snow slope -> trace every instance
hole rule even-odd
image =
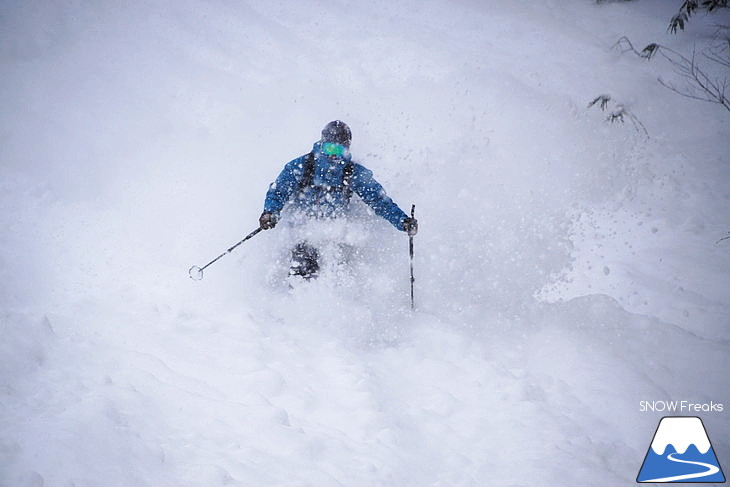
[[[150,2],[3,2],[0,6],[0,209],[0,332],[0,486],[214,486],[632,485],[662,412],[640,412],[640,401],[682,400],[729,405],[727,369],[730,364],[730,239],[730,196],[729,115],[723,108],[678,96],[656,82],[677,76],[661,58],[648,62],[610,48],[624,35],[638,48],[655,41],[684,52],[706,44],[718,24],[728,24],[728,12],[692,18],[686,31],[672,36],[665,27],[679,5],[659,0],[607,3],[583,1],[215,2],[157,0]],[[415,243],[416,312],[409,310],[407,239],[384,222],[368,219],[354,230],[362,257],[290,292],[278,282],[288,241],[282,229],[262,233],[210,268],[200,283],[188,279],[187,268],[204,264],[255,228],[267,185],[286,161],[309,150],[324,123],[337,117],[351,124],[354,156],[368,166],[405,210],[414,202],[421,227]],[[730,421],[727,411],[701,414],[721,465],[730,464]],[[649,135],[631,125],[606,123],[607,113],[587,103],[605,93],[640,120]]]

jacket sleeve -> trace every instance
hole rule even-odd
[[[407,216],[398,206],[386,193],[382,185],[375,180],[372,172],[359,164],[355,164],[352,179],[352,190],[367,204],[373,209],[375,213],[388,221],[397,229],[403,231],[403,222]]]
[[[304,161],[306,156],[302,156],[287,163],[274,182],[270,185],[265,198],[264,209],[265,212],[272,212],[277,214],[281,211],[285,204],[299,186],[304,174]]]

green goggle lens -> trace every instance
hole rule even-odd
[[[329,156],[335,156],[342,157],[347,152],[347,148],[343,145],[335,143],[327,142],[322,144],[322,152]]]

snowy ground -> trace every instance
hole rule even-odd
[[[705,47],[718,26],[730,24],[728,12],[692,17],[686,31],[671,35],[665,29],[681,1],[592,2],[588,0],[304,2],[11,2],[0,3],[0,271],[0,486],[55,486],[533,486],[633,484],[662,412],[640,412],[640,400],[723,404],[726,411],[700,413],[721,465],[730,466],[730,240],[719,240],[730,232],[730,115],[723,107],[678,96],[657,83],[678,76],[661,57],[649,62],[611,48],[624,35],[639,49],[654,41],[686,53]],[[200,283],[187,278],[190,265],[203,265],[256,227],[266,188],[285,162],[309,150],[327,120],[347,120],[354,132],[352,150],[405,210],[414,202],[421,229],[415,240],[416,312],[409,309],[407,239],[383,221],[363,222],[360,259],[343,273],[331,268],[319,281],[289,289],[277,282],[287,241],[281,229],[262,233],[208,269]],[[586,105],[601,93],[624,105],[645,127],[606,122],[607,113]]]

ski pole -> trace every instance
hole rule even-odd
[[[250,233],[240,241],[234,245],[229,248],[224,252],[207,264],[202,267],[192,266],[189,270],[189,274],[192,279],[197,280],[202,280],[203,276],[203,271],[208,267],[220,259],[225,255],[230,253],[236,248],[260,232],[263,228],[259,227]]]
[[[409,234],[409,243],[410,265],[410,289],[411,305],[412,311],[414,308],[414,281],[415,281],[413,269],[414,248],[413,241],[413,236]],[[411,218],[414,218],[415,206],[413,203],[411,211]]]

